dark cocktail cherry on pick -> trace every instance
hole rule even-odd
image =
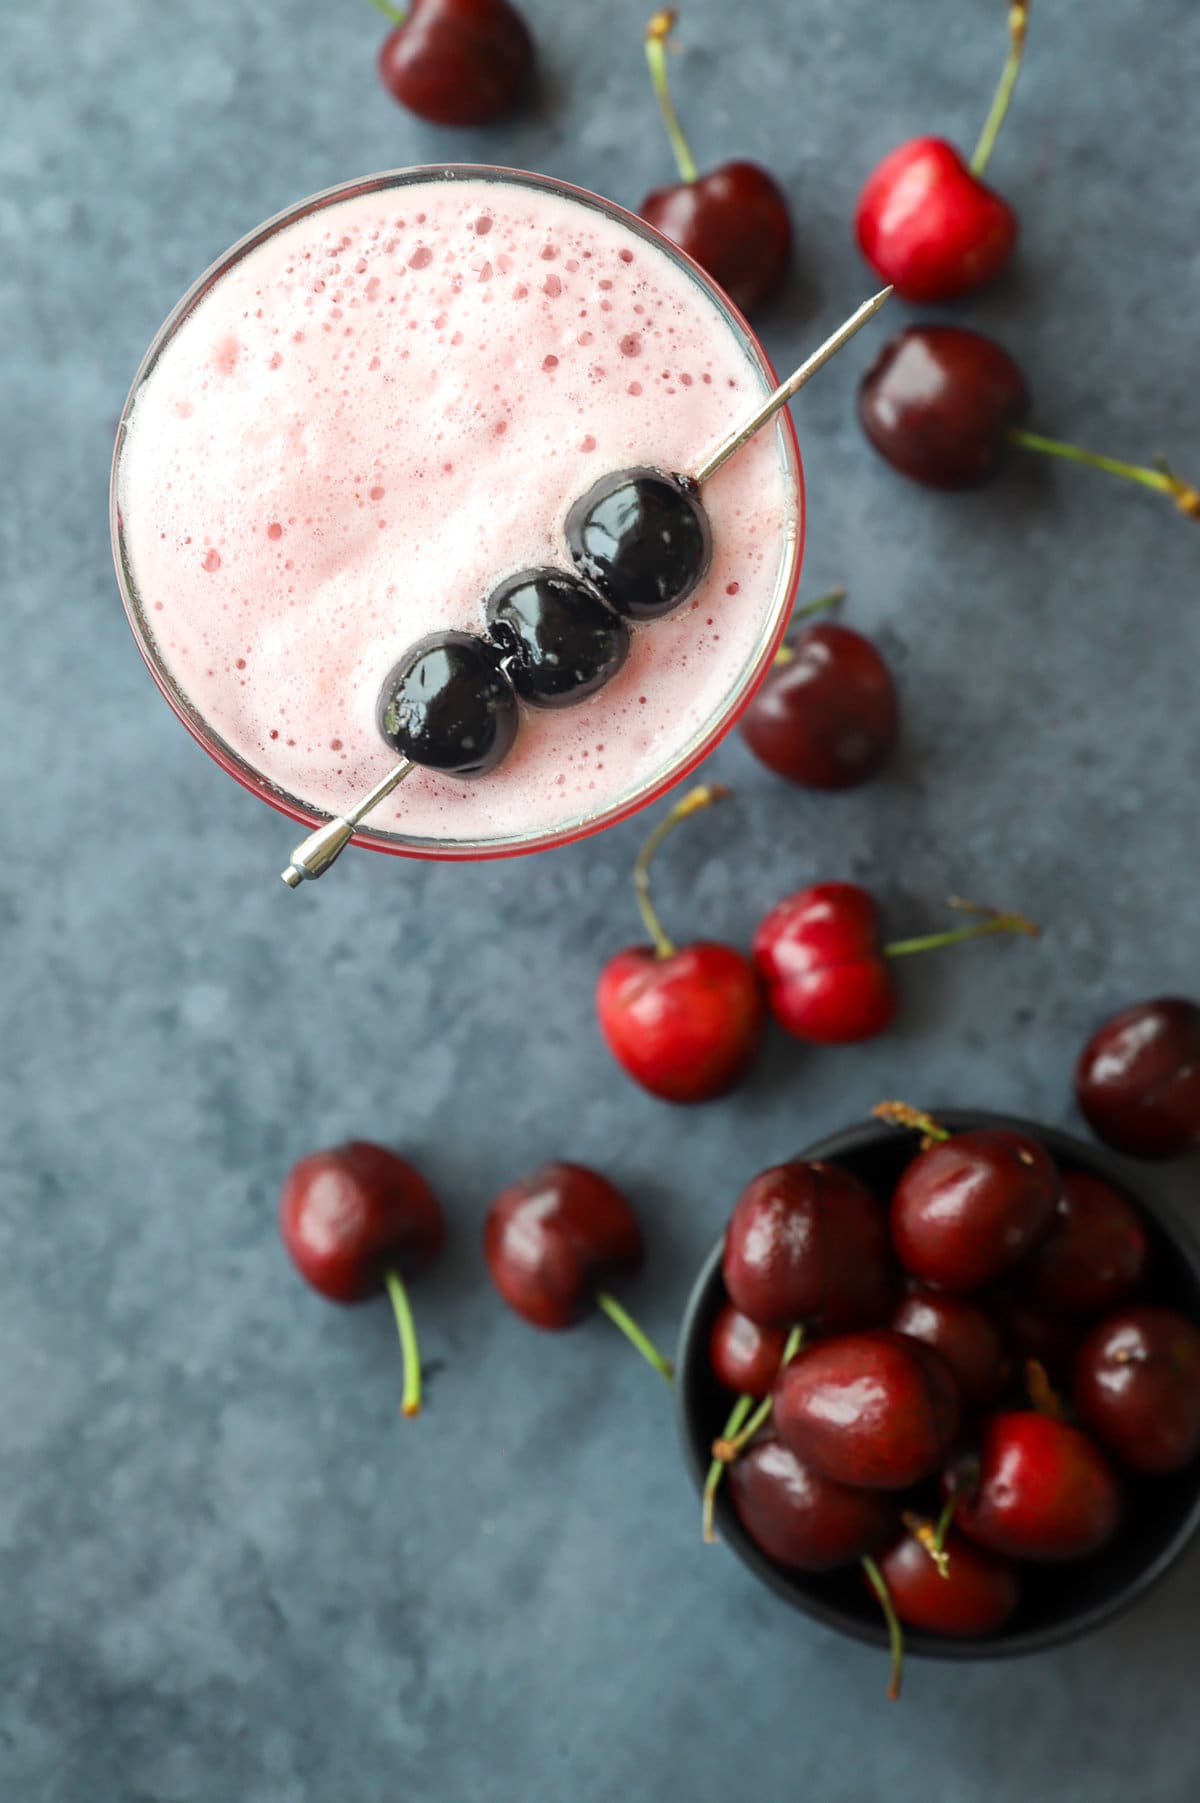
[[[1061,1190],[1051,1228],[1020,1267],[1018,1279],[1022,1292],[1034,1304],[1053,1314],[1092,1315],[1123,1301],[1137,1288],[1144,1274],[1148,1253],[1146,1232],[1133,1206],[1112,1186],[1085,1171],[1067,1171],[1061,1177]]]
[[[411,1276],[439,1251],[444,1237],[443,1213],[429,1185],[413,1166],[382,1146],[363,1141],[353,1141],[303,1157],[288,1174],[279,1200],[279,1228],[285,1248],[302,1277],[325,1298],[342,1303],[360,1302],[386,1289],[393,1306],[404,1359],[403,1413],[410,1417],[420,1412],[421,1372],[415,1328],[401,1271]]]
[[[565,521],[566,544],[577,567],[617,613],[633,621],[655,620],[676,609],[693,591],[708,570],[712,548],[710,528],[696,485],[685,478],[646,467],[614,471],[598,479],[571,507]]]
[[[777,287],[787,267],[791,251],[792,229],[786,198],[770,174],[758,164],[746,160],[731,161],[701,176],[679,120],[669,91],[665,52],[678,13],[670,8],[657,12],[646,27],[645,46],[652,83],[681,178],[679,183],[653,191],[640,206],[641,216],[704,268],[743,312],[751,312]]]
[[[1008,352],[983,334],[951,325],[915,325],[891,337],[863,377],[858,394],[858,416],[869,442],[896,470],[922,484],[951,491],[979,486],[996,473],[1010,445],[1093,466],[1167,495],[1184,515],[1200,521],[1200,491],[1167,469],[1134,465],[1027,431],[1021,424],[1031,404],[1024,376]]]
[[[1180,1470],[1200,1455],[1200,1330],[1171,1308],[1133,1305],[1107,1317],[1091,1330],[1079,1349],[1075,1362],[1073,1398],[1082,1425],[1097,1436],[1125,1465],[1140,1473],[1158,1475]]]
[[[952,897],[950,905],[982,916],[970,926],[883,944],[877,906],[866,889],[847,883],[817,884],[784,899],[767,914],[754,935],[752,958],[766,986],[768,1004],[777,1022],[793,1036],[819,1044],[853,1043],[877,1036],[891,1024],[899,1005],[899,992],[888,961],[998,932],[1017,932],[1036,936],[1039,928],[1020,915],[1006,914]]]
[[[735,1514],[746,1533],[767,1556],[785,1569],[808,1572],[829,1571],[879,1550],[895,1534],[898,1516],[895,1501],[883,1493],[856,1489],[836,1483],[805,1464],[776,1437],[766,1435],[756,1441],[729,1470],[729,1492]]]
[[[526,84],[534,62],[534,44],[522,16],[508,0],[413,0],[406,10],[383,0],[371,1],[393,25],[379,52],[379,78],[398,102],[423,119],[444,126],[467,126],[487,124],[511,112]]]
[[[887,1318],[895,1296],[885,1213],[859,1179],[832,1163],[792,1161],[760,1172],[741,1192],[727,1224],[722,1265],[724,1287],[734,1306],[762,1326],[779,1329],[803,1321],[826,1333],[876,1325]]]
[[[957,1493],[955,1524],[969,1538],[1002,1557],[1039,1562],[1075,1559],[1096,1552],[1114,1536],[1122,1515],[1122,1492],[1107,1458],[1082,1430],[1038,1410],[1014,1410],[993,1415],[984,1425],[975,1464],[956,1462],[944,1479],[945,1487]]]
[[[500,584],[488,599],[486,612],[489,634],[504,655],[506,672],[521,700],[538,708],[559,708],[573,705],[596,693],[622,668],[630,646],[629,626],[589,586],[567,571],[547,567],[518,573]]]
[[[749,748],[762,763],[788,780],[819,791],[854,788],[875,774],[889,758],[898,733],[898,703],[892,675],[878,650],[867,637],[837,622],[819,621],[791,636],[777,654],[771,670],[743,715],[739,728]],[[799,609],[792,619],[804,620],[843,599],[846,590],[836,589]]]
[[[502,667],[498,651],[484,639],[466,632],[449,631],[428,635],[410,648],[387,676],[380,693],[377,718],[381,735],[396,752],[413,763],[464,777],[482,776],[494,769],[510,751],[518,730],[518,708],[514,687]]]
[[[648,1338],[606,1287],[613,1277],[633,1274],[643,1261],[642,1229],[626,1196],[602,1175],[579,1164],[556,1160],[548,1162],[502,1191],[492,1202],[484,1224],[484,1251],[489,1273],[504,1302],[531,1325],[552,1332],[574,1327],[597,1305],[668,1382],[674,1377],[671,1363]]]
[[[909,140],[887,155],[868,178],[857,204],[855,227],[859,245],[868,262],[906,300],[917,303],[944,302],[972,292],[994,279],[1009,261],[1019,230],[1013,209],[982,180],[1015,87],[1025,42],[1028,7],[1024,0],[1014,0],[1009,9],[1009,53],[986,123],[968,165],[950,142],[931,136]]]
[[[1200,1147],[1200,1005],[1179,997],[1163,997],[1131,1005],[1103,1024],[1084,1047],[1075,1070],[1075,1092],[1080,1107],[1096,1136],[1118,1150],[1141,1158],[1168,1158]]]
[[[896,1306],[889,1323],[892,1329],[931,1346],[945,1360],[957,1384],[965,1407],[974,1409],[986,1407],[996,1402],[1006,1387],[1013,1366],[1001,1330],[987,1308],[976,1300],[914,1285]]]
[[[635,863],[634,878],[638,904],[651,944],[627,948],[611,957],[602,968],[595,992],[599,1026],[610,1051],[629,1076],[660,1099],[678,1103],[699,1102],[723,1094],[740,1080],[757,1054],[766,1017],[757,978],[749,960],[732,946],[703,940],[679,947],[666,935],[650,894],[649,869],[657,849],[674,827],[728,793],[720,787],[703,785],[690,791],[667,813],[647,839]]]

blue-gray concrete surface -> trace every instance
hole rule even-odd
[[[439,133],[398,111],[374,78],[383,21],[366,5],[66,0],[3,9],[0,235],[4,793],[0,1272],[0,1795],[6,1803],[486,1803],[803,1797],[824,1803],[1001,1803],[1032,1798],[1169,1803],[1200,1793],[1194,1695],[1200,1556],[1127,1619],[1058,1655],[1011,1666],[914,1667],[902,1706],[884,1706],[881,1659],[794,1618],[700,1536],[664,1393],[601,1320],[551,1342],[502,1311],[483,1274],[478,1225],[493,1189],[551,1153],[600,1163],[643,1209],[652,1255],[629,1300],[667,1341],[696,1265],[748,1175],[894,1091],[1072,1121],[1068,1071],[1085,1031],[1118,1002],[1196,983],[1196,672],[1200,659],[1200,536],[1156,497],[1030,458],[980,494],[952,499],[906,486],[864,448],[850,404],[866,345],[832,365],[799,408],[811,513],[805,591],[847,580],[853,622],[879,634],[903,682],[905,745],[886,778],[846,798],[812,798],[776,782],[734,740],[710,761],[739,799],[674,841],[661,882],[675,927],[745,940],[766,903],[816,877],[868,880],[898,933],[935,926],[951,889],[1022,907],[1046,925],[1040,944],[991,942],[905,969],[902,1024],[872,1047],[813,1053],[777,1040],[753,1081],[729,1102],[681,1115],[629,1087],[598,1044],[590,993],[601,955],[637,934],[627,876],[641,822],[539,859],[454,868],[353,855],[317,889],[289,895],[276,876],[292,830],[202,756],[157,697],[128,636],[109,562],[105,494],[111,437],[131,373],[163,314],[215,253],[277,208],[336,180],[414,161],[491,158],[558,174],[632,204],[670,172],[640,62],[646,0],[528,5],[546,71],[538,105],[498,131]],[[1116,453],[1200,467],[1196,131],[1200,21],[1190,0],[1035,7],[1028,67],[993,167],[1024,219],[1016,269],[962,314],[1003,337],[1028,370],[1040,426]],[[754,154],[786,184],[797,222],[796,278],[761,322],[770,351],[787,364],[869,289],[848,230],[857,185],[878,155],[915,130],[972,142],[1002,54],[1003,5],[937,0],[898,10],[873,0],[691,0],[674,77],[700,158]],[[275,1195],[294,1155],[352,1133],[387,1139],[419,1160],[446,1199],[453,1242],[414,1298],[433,1375],[425,1418],[399,1424],[397,1351],[386,1305],[340,1312],[302,1289],[275,1240]],[[1195,1219],[1194,1168],[1167,1177]]]

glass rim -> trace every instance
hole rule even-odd
[[[779,381],[763,346],[741,311],[693,259],[639,216],[600,195],[559,178],[492,164],[441,163],[409,166],[335,184],[286,207],[237,240],[193,282],[160,325],[138,367],[121,412],[112,459],[109,492],[110,533],[119,590],[133,638],[161,694],[192,737],[226,773],[275,810],[308,829],[321,825],[331,817],[271,781],[225,739],[189,698],[162,658],[127,556],[119,493],[121,457],[131,413],[141,390],[173,336],[221,278],[253,250],[285,228],[351,197],[432,181],[485,180],[549,191],[604,213],[656,247],[696,282],[732,331],[760,377],[765,396]],[[806,533],[806,500],[802,461],[791,411],[786,406],[774,417],[775,438],[794,491],[794,512],[785,535],[775,598],[752,654],[718,712],[702,725],[668,762],[636,787],[556,828],[476,839],[431,839],[363,825],[352,835],[354,845],[396,856],[440,860],[471,860],[522,855],[576,842],[639,812],[686,777],[726,735],[749,704],[772,662],[787,629],[799,581]]]

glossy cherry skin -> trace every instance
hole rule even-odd
[[[410,647],[384,680],[377,702],[377,727],[390,748],[417,764],[468,777],[486,775],[506,757],[515,740],[520,721],[516,695],[496,647],[473,633],[450,631],[427,635]]]
[[[739,1195],[726,1230],[723,1260],[724,1285],[735,1307],[761,1325],[784,1330],[803,1322],[831,1331],[876,1323],[886,1318],[893,1298],[886,1220],[875,1198],[855,1177],[833,1165],[795,1161],[767,1169],[755,1177]]]
[[[633,1273],[643,1261],[643,1242],[640,1226],[626,1197],[602,1175],[584,1166],[552,1160],[502,1191],[491,1204],[484,1223],[484,1254],[492,1280],[504,1301],[533,1326],[553,1331],[569,1328],[584,1318],[593,1306],[596,1289],[615,1276]]]
[[[1029,394],[1021,371],[1001,345],[961,326],[927,325],[908,328],[889,339],[862,380],[858,400],[859,419],[872,446],[899,472],[925,485],[948,490],[968,489],[985,483],[999,469],[1009,428],[1019,424],[1028,410]]]
[[[433,123],[451,126],[482,125],[511,112],[530,74],[534,59],[533,41],[521,15],[507,0],[411,0],[407,19],[386,36],[379,55],[380,79],[391,94],[410,111]]]
[[[803,1571],[828,1571],[878,1551],[896,1531],[897,1515],[893,1501],[879,1491],[856,1490],[834,1482],[803,1463],[774,1436],[758,1439],[726,1472],[732,1505],[743,1528],[767,1556],[785,1568]]]
[[[952,144],[935,137],[920,137],[900,145],[881,161],[868,179],[860,195],[855,221],[858,243],[867,261],[904,301],[921,304],[945,302],[974,291],[994,279],[1010,260],[1019,230],[1012,207],[974,174]]]
[[[690,183],[680,183],[652,191],[641,204],[640,215],[705,269],[743,313],[752,311],[778,286],[790,259],[792,228],[787,203],[777,183],[763,167],[748,161],[731,161]]]
[[[896,1307],[889,1324],[893,1330],[931,1346],[945,1361],[956,1381],[963,1404],[970,1409],[989,1406],[1000,1397],[1011,1373],[1012,1362],[997,1322],[982,1305],[971,1299],[913,1286]]]
[[[1116,1149],[1143,1158],[1170,1158],[1200,1146],[1200,1005],[1182,998],[1160,998],[1130,1006],[1105,1023],[1086,1045],[1076,1066],[1075,1085],[1078,1104],[1097,1136]]]
[[[1076,1427],[1032,1411],[1012,1411],[993,1416],[984,1427],[976,1486],[960,1490],[954,1525],[987,1549],[1006,1557],[1035,1561],[1067,1560],[1092,1554],[1108,1542],[1117,1530],[1122,1512],[1121,1488],[1107,1459],[1094,1442]]]
[[[801,786],[826,791],[849,789],[869,779],[888,761],[898,733],[898,704],[893,678],[877,648],[861,634],[833,621],[811,624],[790,641],[791,660],[771,671],[741,719],[741,733],[756,757],[776,773]]]
[[[718,1382],[731,1391],[761,1399],[769,1394],[779,1369],[788,1333],[787,1329],[761,1326],[727,1302],[714,1318],[709,1341],[709,1364]]]
[[[696,483],[645,465],[608,471],[569,507],[563,533],[571,556],[582,576],[598,590],[611,609],[624,618],[641,623],[660,619],[680,606],[707,573],[712,553],[711,527]]]
[[[1200,1454],[1200,1332],[1191,1322],[1167,1308],[1144,1306],[1124,1309],[1099,1323],[1080,1346],[1075,1365],[1074,1399],[1081,1422],[1129,1467],[1141,1473],[1164,1474],[1181,1469]]]
[[[802,1461],[837,1482],[867,1489],[904,1489],[936,1471],[946,1458],[960,1421],[960,1403],[956,1385],[947,1364],[925,1344],[889,1330],[878,1330],[823,1340],[802,1350],[778,1375],[773,1393],[773,1419],[778,1436]]]
[[[952,1637],[980,1637],[995,1632],[1011,1618],[1019,1599],[1019,1578],[1013,1566],[951,1530],[943,1541],[948,1564],[944,1578],[921,1542],[909,1532],[878,1559],[899,1620],[909,1627]]]
[[[1020,1272],[1020,1286],[1030,1300],[1050,1311],[1078,1314],[1097,1313],[1126,1299],[1136,1288],[1144,1275],[1147,1259],[1147,1237],[1137,1213],[1125,1197],[1101,1179],[1079,1170],[1062,1174],[1061,1191],[1050,1230],[1025,1261]]]
[[[312,1287],[330,1300],[351,1304],[380,1292],[390,1268],[409,1276],[440,1250],[445,1233],[441,1208],[428,1183],[412,1165],[384,1147],[366,1141],[353,1141],[303,1158],[289,1171],[279,1201],[279,1226],[284,1245],[299,1272]]]
[[[1045,1148],[1027,1136],[995,1127],[957,1134],[919,1154],[903,1171],[891,1201],[892,1246],[904,1269],[924,1283],[958,1293],[970,1292],[1001,1277],[1015,1266],[1051,1226],[1060,1189],[1059,1173]]]
[[[899,1006],[898,989],[881,946],[877,905],[867,891],[846,882],[814,885],[784,899],[771,910],[758,927],[752,946],[755,965],[765,984],[768,1004],[777,1022],[789,1033],[816,1044],[852,1043],[872,1038],[888,1028]]]
[[[598,1020],[607,1045],[627,1074],[656,1097],[676,1103],[700,1102],[724,1094],[741,1079],[758,1053],[766,1016],[758,980],[750,961],[732,947],[702,940],[661,958],[651,947],[633,947],[615,954],[603,968],[595,991]]]

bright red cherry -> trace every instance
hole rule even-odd
[[[1045,1148],[1026,1135],[999,1128],[983,1128],[941,1138],[919,1154],[902,1172],[890,1204],[893,1249],[905,1269],[920,1281],[956,1293],[970,1292],[998,1279],[1020,1262],[1051,1225],[1060,1190],[1060,1175]]]
[[[1100,1026],[1079,1057],[1074,1082],[1079,1105],[1096,1135],[1120,1151],[1144,1158],[1170,1158],[1200,1146],[1200,1006],[1189,1000],[1169,996],[1131,1005]]]
[[[667,814],[647,840],[635,864],[635,887],[642,917],[653,944],[621,950],[605,964],[597,984],[596,1005],[601,1031],[612,1054],[634,1080],[659,1098],[676,1103],[700,1102],[725,1093],[739,1081],[755,1058],[763,1035],[765,1012],[757,976],[749,960],[731,946],[703,940],[678,949],[666,935],[649,896],[649,865],[661,841],[678,823],[728,792],[704,785],[691,791]]]
[[[1104,1454],[1083,1432],[1069,1424],[1034,1411],[1012,1411],[993,1416],[984,1428],[975,1484],[959,1489],[954,1525],[984,1547],[1003,1556],[1032,1561],[1068,1560],[1095,1552],[1112,1538],[1121,1519],[1122,1499],[1117,1480]]]
[[[747,1533],[769,1557],[786,1569],[823,1572],[848,1564],[881,1548],[897,1530],[896,1505],[884,1494],[838,1484],[802,1462],[775,1437],[757,1439],[729,1469],[727,1479],[734,1510]]]
[[[402,1410],[410,1416],[419,1412],[421,1396],[419,1356],[414,1324],[400,1269],[411,1275],[440,1250],[445,1233],[441,1208],[429,1185],[415,1167],[380,1145],[356,1140],[301,1158],[286,1177],[279,1203],[279,1228],[286,1250],[303,1278],[324,1297],[343,1304],[361,1301],[386,1289],[393,1304],[404,1357],[405,1377]]]
[[[657,12],[646,29],[646,52],[654,87],[682,181],[649,193],[639,209],[642,217],[705,269],[743,312],[751,312],[778,286],[790,258],[792,228],[787,203],[777,183],[763,167],[745,160],[731,161],[701,177],[671,100],[665,66],[665,46],[677,18],[674,9]]]
[[[787,1329],[761,1326],[729,1303],[725,1303],[714,1319],[709,1342],[709,1364],[718,1382],[735,1393],[761,1399],[769,1394],[780,1366],[787,1337]]]
[[[1200,1454],[1200,1330],[1173,1310],[1160,1307],[1141,1306],[1124,1309],[1097,1324],[1080,1347],[1075,1364],[1074,1399],[1081,1422],[1132,1470],[1158,1475],[1180,1470]]]
[[[1068,1171],[1061,1177],[1061,1190],[1051,1228],[1021,1267],[1020,1282],[1025,1295],[1048,1310],[1079,1314],[1096,1313],[1126,1299],[1142,1280],[1147,1260],[1147,1237],[1137,1213],[1123,1195],[1097,1177],[1081,1171]]]
[[[935,1558],[912,1530],[879,1557],[878,1563],[898,1617],[906,1626],[951,1637],[978,1637],[994,1633],[1010,1619],[1019,1599],[1019,1579],[1012,1566],[951,1529],[944,1539],[941,1558]]]
[[[923,1342],[941,1355],[954,1377],[964,1404],[971,1409],[992,1405],[1003,1392],[1011,1371],[1011,1361],[998,1325],[983,1305],[971,1299],[913,1286],[896,1307],[889,1324],[893,1330]]]
[[[412,0],[406,12],[383,0],[372,1],[395,24],[379,51],[379,73],[384,86],[408,110],[433,123],[451,127],[488,124],[511,111],[529,77],[534,61],[534,44],[522,16],[508,0]]]
[[[867,1489],[903,1489],[918,1482],[943,1464],[961,1419],[959,1397],[953,1377],[941,1357],[923,1343],[886,1329],[826,1339],[800,1351],[780,1372],[774,1389],[773,1420],[780,1439],[805,1463],[837,1482]]]
[[[893,1296],[886,1219],[874,1196],[854,1177],[833,1164],[792,1162],[763,1171],[748,1184],[739,1197],[727,1226],[723,1262],[724,1285],[736,1309],[765,1326],[785,1330],[802,1321],[832,1332],[885,1319]]]

